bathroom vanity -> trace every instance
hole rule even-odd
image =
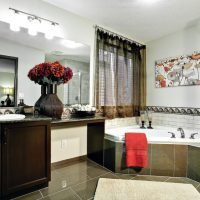
[[[0,150],[0,191],[1,196],[0,199],[9,199],[16,196],[47,186],[50,179],[50,138],[51,138],[50,131],[50,124],[51,118],[41,117],[37,118],[32,117],[17,121],[8,121],[0,122],[0,139],[1,137]]]
[[[87,118],[78,118],[62,120],[53,120],[47,117],[35,117],[31,116],[19,121],[0,121],[0,136],[1,140],[0,147],[0,199],[9,199],[47,186],[51,178],[51,152],[54,154],[51,150],[52,141],[51,140],[51,136],[57,134],[56,130],[63,129],[65,136],[68,132],[68,128],[72,127],[72,135],[76,135],[76,128],[80,126],[86,126],[86,139],[87,147],[85,156],[98,163],[103,165],[103,150],[105,118],[101,117]],[[62,148],[62,150],[66,155],[70,147],[69,142],[66,146],[66,150]],[[71,148],[74,152],[76,149],[76,145]],[[54,150],[59,152],[59,149]]]
[[[65,138],[67,137],[66,141],[67,139],[68,146],[67,144],[66,150],[62,149],[61,148],[61,152],[65,151],[65,154],[69,153],[69,149],[71,145],[71,151],[76,151],[80,152],[81,151],[81,147],[80,146],[86,145],[85,149],[83,152],[84,156],[86,156],[90,159],[101,165],[103,165],[103,148],[104,142],[105,122],[105,118],[100,116],[98,116],[94,117],[80,118],[75,118],[59,120],[55,120],[51,122],[52,150],[52,157],[59,151],[59,147],[57,145],[56,150],[54,145],[53,144],[55,141],[55,136],[56,138],[56,144],[61,138],[61,134]],[[78,127],[83,127],[83,129],[78,129]],[[73,156],[77,158],[78,154]],[[67,135],[71,135],[68,138]],[[54,162],[54,158],[53,157],[53,162]],[[73,141],[75,141],[74,145]],[[86,143],[85,145],[82,143]],[[67,157],[64,159],[68,159]],[[65,162],[63,159],[62,160]]]

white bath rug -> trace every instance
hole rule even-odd
[[[110,179],[100,178],[97,187],[94,200],[200,200],[200,195],[193,185],[189,184],[178,183],[158,182],[150,181],[128,180],[114,179]]]

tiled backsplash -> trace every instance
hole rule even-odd
[[[157,113],[153,113],[152,126],[155,125],[165,126],[172,127],[180,127],[188,129],[200,129],[200,116],[186,115],[173,114]]]
[[[125,118],[120,118],[110,119],[105,121],[105,129],[117,127],[131,126],[136,125],[139,123],[139,117],[129,117]]]
[[[192,130],[196,129],[200,129],[200,116],[189,115],[179,114],[158,113],[156,113],[156,112],[154,113],[153,114],[152,123],[152,127],[156,125],[162,126],[173,127],[178,128],[176,127],[181,127],[187,129],[192,129]],[[105,127],[106,129],[110,128],[119,127],[130,126],[134,125],[141,124],[140,119],[139,117],[131,117],[129,118],[118,118],[110,120],[106,120]],[[146,123],[146,127],[148,124],[148,120]]]

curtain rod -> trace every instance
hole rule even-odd
[[[145,48],[146,46],[140,43],[128,38],[118,34],[106,29],[101,27],[97,25],[94,25],[94,28],[97,29],[102,30],[106,32],[119,37],[126,40],[134,43],[140,46],[141,47]]]

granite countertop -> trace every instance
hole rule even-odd
[[[80,118],[76,117],[77,118],[73,117],[75,118],[70,117],[72,118],[62,119],[53,119],[51,123],[54,124],[64,123],[71,122],[77,122],[92,121],[104,120],[107,118],[100,116],[97,116],[93,117],[84,117]]]
[[[0,121],[0,124],[9,123],[14,123],[27,122],[42,121],[52,121],[52,118],[45,116],[38,115],[40,116],[36,115],[35,116],[33,115],[27,115],[24,119],[20,120],[14,120]]]
[[[52,125],[53,124],[57,124],[78,122],[90,122],[94,121],[105,120],[105,117],[100,116],[80,118],[75,118],[59,119],[52,119],[51,117],[39,115],[27,115],[24,119],[20,120],[14,120],[0,121],[0,124],[7,123],[17,123],[24,122],[41,121],[50,121]]]

